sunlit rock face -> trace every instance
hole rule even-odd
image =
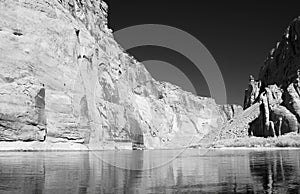
[[[243,110],[243,109],[240,105],[230,104],[226,104],[224,105],[220,105],[220,107],[222,111],[222,113],[226,116],[224,117],[228,119],[226,120],[230,120],[239,115],[240,115]]]
[[[300,38],[300,18],[296,18],[291,22],[283,36],[281,41],[276,43],[276,46],[271,51],[264,65],[259,72],[259,81],[250,81],[248,89],[245,91],[260,91],[257,93],[246,92],[244,108],[247,108],[257,102],[261,103],[260,108],[260,114],[254,121],[250,123],[250,133],[257,136],[271,136],[280,135],[291,132],[299,132],[300,116]]]
[[[113,38],[112,32],[107,26],[107,6],[102,0],[59,0],[55,1],[37,0],[9,1],[0,1],[0,141],[30,141],[67,142],[90,144],[113,142],[117,145],[122,142],[129,142],[149,148],[179,147],[198,140],[209,131],[219,128],[224,122],[235,114],[235,107],[222,107],[217,105],[213,99],[195,96],[169,83],[161,83],[153,79],[144,66],[126,53]]]

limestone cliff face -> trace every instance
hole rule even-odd
[[[291,22],[283,36],[281,41],[276,44],[275,48],[272,49],[264,65],[261,69],[259,75],[259,80],[250,79],[248,89],[246,90],[244,108],[247,108],[256,103],[260,103],[260,115],[254,120],[250,122],[250,128],[249,133],[258,136],[273,136],[291,132],[299,132],[300,116],[300,38],[300,17]]]
[[[209,131],[219,128],[224,122],[235,114],[236,107],[218,106],[213,99],[194,96],[169,83],[161,83],[154,80],[144,66],[126,53],[113,38],[112,32],[107,26],[107,5],[101,0],[25,0],[21,1],[12,0],[0,2],[0,141],[29,141],[72,142],[90,144],[109,142],[130,142],[150,148],[157,148],[183,146],[193,141],[197,141]]]

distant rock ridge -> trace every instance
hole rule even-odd
[[[123,143],[130,142],[136,147],[151,148],[172,148],[185,146],[192,141],[197,142],[208,132],[218,129],[241,111],[241,107],[233,105],[217,105],[212,98],[198,97],[171,84],[154,80],[144,66],[126,53],[113,38],[112,32],[107,26],[107,16],[108,8],[105,2],[101,0],[28,0],[18,1],[0,1],[0,141],[41,141],[51,143],[74,143],[90,145],[107,144],[117,147]]]

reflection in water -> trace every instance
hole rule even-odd
[[[264,190],[268,193],[298,193],[300,190],[299,182],[300,184],[300,154],[299,150],[295,151],[287,151],[279,150],[281,151],[257,152],[250,152],[250,164],[251,174],[255,179],[257,183],[257,190]]]
[[[178,192],[187,193],[210,192],[229,193],[242,192],[255,193],[259,192],[272,193],[300,193],[300,150],[277,150],[268,151],[234,150],[212,150],[204,155],[202,150],[188,150],[167,165],[149,170],[141,170],[142,169],[154,167],[174,157],[178,152],[170,150],[154,150],[152,151],[116,151],[90,152],[0,152],[0,193],[106,193],[171,193]],[[129,170],[122,167],[133,169],[139,170]],[[99,156],[103,159],[99,161]]]

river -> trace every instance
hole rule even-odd
[[[119,151],[85,152],[0,152],[0,193],[52,193],[56,194],[79,193],[193,193],[300,193],[300,150],[253,150],[219,149],[206,150],[190,149],[183,152],[175,150]]]

